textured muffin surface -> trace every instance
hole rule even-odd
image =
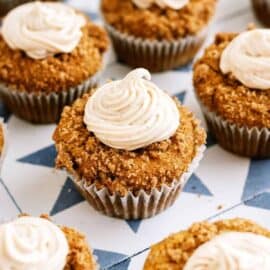
[[[132,0],[102,0],[101,8],[106,21],[115,28],[121,32],[134,36],[148,39],[159,40],[173,40],[191,35],[195,35],[203,29],[210,21],[215,11],[216,0],[190,0],[188,5],[179,10],[173,10],[169,8],[162,9],[155,5],[148,9],[138,9],[132,2]]]
[[[167,140],[152,144],[147,147],[133,151],[119,150],[108,147],[99,141],[92,133],[87,130],[83,120],[85,105],[89,96],[90,95],[86,95],[82,98],[77,100],[72,107],[66,107],[63,113],[59,124],[54,134],[54,138],[58,153],[56,164],[58,168],[64,168],[75,177],[80,179],[83,178],[89,185],[94,183],[98,189],[105,187],[112,193],[116,192],[124,196],[129,190],[135,194],[142,189],[149,192],[152,188],[159,188],[164,184],[171,184],[174,180],[179,178],[188,168],[193,159],[197,153],[198,148],[205,143],[205,132],[191,113],[177,102],[177,104],[181,117],[181,122],[174,136]]]
[[[29,57],[21,50],[13,50],[8,46],[0,34],[0,82],[6,84],[15,89],[20,91],[35,92],[44,92],[44,93],[65,91],[82,83],[90,77],[96,74],[102,67],[102,57],[104,52],[108,46],[108,39],[107,35],[103,29],[97,26],[88,20],[87,24],[82,29],[83,35],[77,47],[70,53],[61,53],[42,60],[36,60]]]
[[[214,223],[203,222],[192,225],[188,230],[177,233],[170,236],[166,239],[152,247],[144,266],[144,270],[182,270],[188,260],[197,248],[216,237],[216,236],[226,232],[248,232],[264,236],[270,238],[270,232],[267,230],[251,221],[243,219],[234,219],[228,220],[218,221]]]
[[[207,48],[202,58],[194,65],[194,75],[193,79],[196,93],[200,101],[209,109],[219,115],[223,118],[241,126],[256,127],[262,128],[265,127],[270,128],[270,89],[266,90],[250,89],[238,81],[232,74],[224,75],[220,69],[220,60],[222,53],[224,50],[237,34],[233,33],[221,33],[216,36],[214,44]]]

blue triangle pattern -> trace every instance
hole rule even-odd
[[[270,193],[268,192],[264,192],[260,194],[259,195],[254,197],[253,199],[245,201],[244,203],[246,206],[250,206],[263,209],[270,210]]]
[[[126,221],[129,226],[134,233],[137,233],[141,224],[142,220],[129,220],[131,221]]]
[[[52,216],[73,206],[84,201],[86,201],[85,200],[77,190],[72,181],[69,177],[68,177],[56,201],[50,213],[51,217]]]
[[[194,174],[193,174],[185,186],[183,191],[189,193],[197,194],[202,195],[209,196],[213,196],[213,195],[209,190],[203,183],[199,177]]]
[[[31,154],[21,158],[17,160],[17,161],[34,165],[44,166],[52,168],[54,168],[55,164],[55,159],[57,155],[57,153],[54,145],[52,145],[47,147],[46,147]]]
[[[95,12],[87,12],[87,14],[91,19],[91,20],[95,21],[95,20],[99,19],[99,14]]]
[[[270,160],[258,160],[252,159],[249,168],[249,170],[245,185],[243,190],[242,199],[244,200],[250,197],[254,194],[257,194],[267,189],[270,189]],[[269,201],[270,199],[270,194],[266,193],[264,196],[269,196]]]
[[[175,95],[181,103],[185,103],[184,102],[186,95],[186,91],[183,91]]]
[[[109,251],[97,249],[94,250],[94,255],[97,256],[99,264],[101,267],[101,269],[107,269],[127,270],[130,263],[130,259],[129,259],[125,261],[126,258],[128,258],[128,255],[123,254]],[[123,268],[112,268],[115,266],[116,267],[116,264],[122,262]]]
[[[0,102],[0,117],[4,119],[4,120],[6,123],[9,119],[11,115],[11,114],[3,103],[4,102]]]

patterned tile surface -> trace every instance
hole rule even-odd
[[[242,216],[254,219],[270,227],[270,160],[260,161],[247,159],[230,154],[219,147],[213,138],[209,135],[205,157],[196,173],[192,176],[176,204],[165,212],[154,218],[142,221],[125,221],[107,217],[102,215],[91,208],[75,189],[70,179],[63,172],[54,170],[54,160],[56,153],[51,138],[55,125],[35,126],[20,120],[5,110],[4,106],[0,104],[0,115],[7,121],[9,132],[9,149],[2,172],[2,178],[0,182],[0,221],[14,217],[21,211],[36,215],[43,213],[50,213],[58,223],[76,227],[85,232],[99,260],[102,269],[117,270],[136,270],[141,269],[149,246],[165,237],[169,234],[185,228],[195,221],[207,219],[211,217],[218,218],[237,216]],[[245,29],[248,23],[256,21],[252,13],[249,1],[245,0],[234,1],[230,0],[220,0],[217,16],[209,35],[207,43],[211,42],[214,32],[223,30],[232,31]],[[191,108],[198,117],[203,118],[193,93],[191,81],[192,75],[191,71],[192,63],[185,67],[163,73],[153,75],[153,80],[162,88],[177,96],[183,103]],[[91,18],[100,22],[98,12],[98,0],[70,0],[69,3],[85,11]],[[117,63],[111,52],[110,63],[103,76],[103,80],[122,77],[130,70],[127,66]]]

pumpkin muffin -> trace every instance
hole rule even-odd
[[[20,6],[10,11],[3,21],[0,38],[0,95],[9,110],[24,119],[36,123],[49,123],[58,121],[64,106],[70,104],[77,98],[81,96],[91,87],[96,85],[98,76],[103,67],[103,55],[108,45],[108,39],[104,30],[94,24],[85,16],[65,4],[50,2],[43,3],[39,2],[32,2]]]
[[[98,267],[92,252],[87,243],[84,235],[72,228],[62,226],[58,226],[52,223],[48,218],[49,217],[44,215],[39,218],[27,216],[22,216],[10,222],[0,225],[0,240],[1,244],[0,255],[0,269],[15,269],[19,270],[24,269],[31,269],[36,270],[40,269],[61,270],[97,270]]]
[[[223,220],[212,223],[204,222],[193,224],[188,230],[177,233],[170,236],[166,239],[152,247],[144,266],[144,270],[205,270],[210,269],[221,270],[229,270],[242,269],[251,270],[255,269],[266,270],[270,268],[270,262],[269,258],[270,252],[270,231],[248,220],[237,218],[239,219]]]
[[[255,29],[240,34],[232,33],[222,33],[217,35],[214,42],[205,52],[202,58],[198,60],[194,67],[194,78],[193,76],[195,90],[207,122],[209,130],[214,134],[222,147],[237,154],[257,158],[263,158],[270,157],[270,83],[268,69],[269,62],[268,51],[270,31],[263,29]]]
[[[251,0],[252,2],[252,4],[255,14],[259,20],[267,26],[269,27],[270,25],[270,2],[267,0]]]
[[[131,72],[122,80],[110,82],[77,100],[72,106],[65,108],[58,126],[53,136],[58,153],[56,161],[57,168],[65,168],[72,176],[75,184],[94,208],[108,215],[128,219],[146,218],[157,214],[172,204],[190,175],[196,168],[203,153],[206,134],[190,111],[174,100],[150,81],[151,76],[146,69],[138,69]]]
[[[206,36],[208,26],[214,14],[216,5],[216,0],[185,0],[181,1],[155,0],[101,0],[101,8],[105,23],[106,28],[111,36],[118,59],[134,67],[144,67],[153,72],[167,70],[187,64],[194,56],[201,46]]]

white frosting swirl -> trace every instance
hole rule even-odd
[[[84,17],[80,15],[72,8],[65,4],[50,2],[43,3],[39,2],[32,2],[20,6],[10,11],[3,21],[1,32],[4,39],[10,48],[23,50],[29,57],[36,59],[42,59],[58,53],[69,53],[73,51],[80,41],[82,34],[81,27],[85,25],[86,21]]]
[[[134,4],[138,7],[142,9],[145,9],[151,7],[154,3],[158,5],[160,8],[164,8],[168,7],[175,10],[178,10],[184,7],[190,1],[188,0],[132,0]]]
[[[230,233],[225,233],[218,236],[198,248],[188,261],[183,270],[256,270],[254,269],[263,270],[270,270],[270,239],[263,236],[251,233],[229,232]]]
[[[226,74],[231,72],[241,83],[250,88],[254,88],[263,90],[270,89],[270,74],[269,70],[270,64],[270,30],[264,29],[256,29],[258,30],[247,31],[238,35],[225,49],[222,54],[220,64],[221,71]]]
[[[131,72],[122,80],[110,82],[99,88],[89,99],[86,105],[85,110],[84,121],[89,131],[93,132],[98,139],[105,144],[113,148],[119,149],[132,150],[147,146],[153,143],[168,139],[175,133],[179,125],[180,117],[178,109],[172,98],[150,81],[151,75],[147,70],[140,68]]]
[[[46,219],[31,217],[21,217],[9,223],[4,224],[0,226],[0,270],[63,270],[66,264],[66,261],[69,250],[67,239],[61,229]]]

